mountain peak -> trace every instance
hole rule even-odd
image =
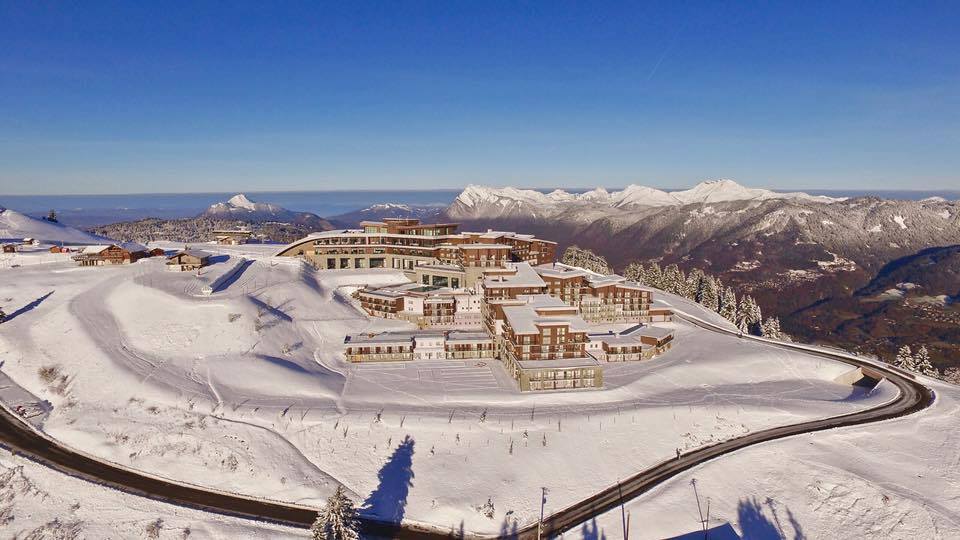
[[[256,208],[256,203],[255,203],[245,196],[247,195],[241,193],[233,196],[226,202],[229,204],[238,207],[245,208],[253,210]]]

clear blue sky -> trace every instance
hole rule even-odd
[[[780,188],[948,189],[960,187],[960,2],[665,2],[661,4],[566,2],[339,2],[33,2],[0,0],[0,194],[460,187],[467,183],[526,186],[613,187],[634,183],[683,188],[705,178],[731,177],[747,185]]]

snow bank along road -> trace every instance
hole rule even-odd
[[[871,409],[834,417],[763,430],[688,452],[679,458],[660,463],[618,483],[591,497],[553,514],[543,521],[542,536],[546,538],[559,534],[638,496],[678,474],[717,457],[758,443],[816,431],[881,421],[917,412],[932,404],[933,393],[912,375],[890,367],[844,354],[821,350],[797,344],[773,342],[775,346],[797,350],[857,366],[873,377],[887,379],[899,389],[899,395],[895,400]],[[105,462],[67,447],[27,425],[4,407],[0,409],[0,442],[5,447],[62,472],[137,495],[208,511],[307,528],[315,518],[317,510],[302,506],[245,497],[163,479]],[[413,524],[397,525],[366,519],[361,522],[364,533],[373,536],[399,538],[450,538],[450,529],[434,529]],[[707,330],[736,336],[738,333],[678,311],[678,317]],[[538,537],[537,524],[529,524],[517,532],[520,539],[529,539]],[[758,339],[744,335],[743,339]]]

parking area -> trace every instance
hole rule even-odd
[[[351,366],[351,388],[358,390],[357,386],[366,387],[374,383],[383,389],[406,393],[421,394],[460,394],[478,392],[486,393],[495,392],[516,392],[515,385],[498,360],[485,358],[473,360],[422,361],[356,364]]]

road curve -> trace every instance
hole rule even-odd
[[[687,452],[681,458],[664,461],[594,495],[545,518],[542,529],[544,539],[562,533],[594,517],[613,509],[677,475],[701,464],[737,450],[760,443],[797,435],[840,427],[866,424],[908,415],[928,407],[933,401],[933,392],[910,374],[883,364],[868,361],[844,354],[812,349],[804,345],[775,341],[772,345],[847,363],[883,376],[899,389],[899,395],[895,400],[871,409],[828,418],[762,430]],[[706,330],[751,339],[756,339],[691,316],[675,309],[675,314],[682,319]],[[535,524],[521,529],[520,539],[537,538],[537,524]]]
[[[687,452],[680,458],[661,462],[586,499],[554,513],[544,520],[542,532],[544,539],[559,534],[612,509],[685,471],[728,453],[760,443],[800,434],[897,418],[924,409],[933,402],[933,393],[912,375],[882,364],[861,360],[848,355],[821,350],[812,350],[802,345],[776,342],[775,346],[796,350],[861,367],[886,378],[899,389],[899,396],[893,401],[871,409],[834,417],[762,430]],[[0,407],[0,445],[61,472],[125,492],[165,502],[216,513],[304,528],[310,526],[316,515],[316,509],[298,505],[261,500],[171,481],[102,461],[64,446],[53,439],[37,431],[12,414],[6,407]],[[451,538],[451,530],[404,523],[399,525],[362,518],[361,527],[364,535],[395,538]],[[677,316],[706,330],[737,336],[738,333],[677,311]],[[537,523],[520,528],[517,537],[524,540],[538,537]],[[468,535],[471,539],[484,537]]]

